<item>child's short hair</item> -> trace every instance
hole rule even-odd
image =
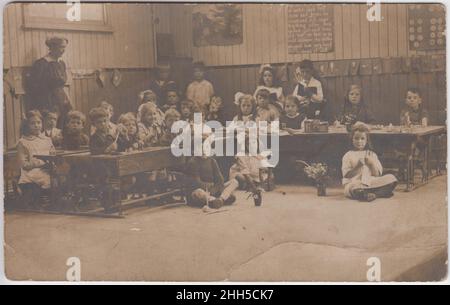
[[[196,112],[197,109],[196,104],[195,102],[189,99],[185,99],[181,101],[180,105],[181,106],[179,107],[188,106],[191,112],[192,113]]]
[[[304,69],[314,70],[314,66],[312,61],[311,60],[305,59],[306,60],[302,60],[299,64],[299,68],[303,70]]]
[[[99,118],[107,117],[108,119],[109,115],[104,108],[100,107],[94,107],[96,108],[91,109],[89,113],[89,119],[93,125]]]
[[[406,92],[410,92],[416,94],[420,97],[422,96],[421,93],[420,89],[416,87],[408,87]]]
[[[22,122],[21,127],[21,133],[24,135],[29,135],[30,131],[29,126],[29,122],[31,118],[36,117],[40,119],[42,122],[42,116],[40,111],[38,110],[31,110],[27,112],[26,111],[25,117]]]
[[[297,107],[300,107],[300,102],[298,98],[297,97],[297,96],[292,95],[288,95],[286,98],[286,102],[284,103],[287,103],[289,101],[293,102]]]
[[[169,108],[164,114],[164,119],[167,119],[169,117],[181,117],[181,115],[177,110],[173,108]]]
[[[145,90],[139,93],[139,99],[141,103],[144,99],[146,95],[150,95],[154,97],[155,101],[157,99],[157,95],[153,92],[155,91],[149,90]]]
[[[200,61],[196,62],[194,62],[193,65],[193,70],[198,69],[202,71],[205,71],[206,67],[204,63]]]
[[[157,111],[157,107],[154,104],[150,103],[146,103],[140,108],[140,112],[139,113],[141,118],[142,118],[146,117],[144,116],[151,112],[155,112]]]
[[[256,97],[260,96],[264,98],[270,98],[270,91],[267,89],[263,89],[265,88],[258,90],[256,94]]]
[[[45,110],[47,111],[43,111],[42,114],[43,118],[46,119],[52,115],[54,115],[57,119],[59,115],[58,116],[58,112],[54,111],[53,111]]]
[[[365,148],[371,148],[370,137],[370,131],[369,127],[365,123],[359,122],[357,123],[356,123],[352,126],[350,134],[350,142],[352,142],[354,135],[357,132],[361,132],[366,134],[367,139],[367,143]]]
[[[86,116],[81,112],[76,110],[72,110],[68,112],[67,117],[67,123],[72,119],[79,119],[82,123],[84,125],[86,121]]]
[[[100,102],[98,106],[98,107],[105,108],[105,109],[108,108],[114,109],[114,107],[109,103],[105,100],[104,100]]]
[[[220,109],[223,105],[222,100],[222,98],[218,96],[213,96],[211,99],[210,104],[217,104],[219,107]]]
[[[122,114],[119,116],[118,123],[120,124],[124,124],[131,121],[137,122],[137,120],[135,116],[132,112],[127,112],[129,113]]]

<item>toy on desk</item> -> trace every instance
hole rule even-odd
[[[313,132],[320,133],[326,133],[328,132],[329,124],[328,122],[322,122],[319,120],[315,119],[315,120],[308,119],[304,121],[304,124],[305,132],[315,133]]]

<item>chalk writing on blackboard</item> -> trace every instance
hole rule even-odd
[[[333,51],[334,29],[334,13],[332,5],[306,4],[288,5],[288,54],[311,53],[324,53]]]
[[[408,37],[409,45],[411,50],[432,50],[445,49],[445,7],[441,4],[412,4],[408,6],[408,23],[409,27],[408,32]]]

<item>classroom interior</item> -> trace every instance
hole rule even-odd
[[[232,120],[239,110],[235,103],[235,93],[240,92],[252,95],[259,84],[261,65],[270,64],[285,96],[292,95],[297,82],[296,69],[301,61],[310,60],[322,85],[325,107],[320,121],[327,122],[326,134],[310,135],[280,136],[280,159],[292,149],[304,152],[304,146],[319,146],[318,150],[306,150],[304,162],[323,162],[329,165],[331,179],[324,196],[319,196],[317,185],[301,170],[301,162],[295,163],[298,171],[290,180],[280,182],[277,178],[266,185],[262,205],[256,208],[247,192],[237,190],[235,204],[217,209],[194,209],[182,203],[155,202],[153,197],[149,206],[138,206],[127,212],[120,211],[118,218],[73,216],[77,213],[52,213],[13,211],[4,213],[6,276],[12,280],[66,280],[66,258],[78,256],[83,264],[81,280],[172,281],[367,281],[367,258],[380,257],[383,264],[382,281],[442,280],[447,256],[447,197],[446,146],[447,94],[445,33],[438,45],[438,16],[446,24],[441,5],[381,4],[372,21],[367,18],[370,7],[366,3],[328,4],[316,11],[318,4],[281,4],[243,3],[230,5],[167,3],[98,3],[81,5],[81,21],[68,21],[57,14],[68,11],[65,4],[37,4],[12,3],[4,7],[3,90],[3,158],[5,198],[17,198],[14,184],[20,174],[16,161],[16,146],[22,135],[21,125],[30,100],[26,86],[33,63],[47,54],[46,39],[54,36],[65,37],[68,42],[62,58],[67,68],[66,90],[73,108],[86,115],[104,99],[114,107],[113,123],[124,113],[137,111],[140,95],[155,78],[157,66],[170,64],[171,76],[183,96],[192,79],[192,67],[199,61],[205,65],[205,78],[213,85],[214,95],[222,98],[224,119]],[[374,117],[374,145],[397,142],[408,145],[420,138],[426,139],[426,161],[419,161],[408,146],[408,177],[403,182],[398,175],[399,154],[380,154],[380,161],[400,180],[392,198],[381,198],[371,203],[363,203],[346,198],[342,184],[341,162],[348,140],[347,128],[333,129],[340,118],[345,98],[351,85],[361,87],[365,103]],[[400,114],[405,105],[406,94],[411,87],[420,89],[422,105],[428,112],[427,127],[401,127]],[[233,37],[213,37],[210,10],[212,6],[226,15]],[[174,164],[168,149],[156,152],[154,159],[143,154],[134,166]],[[218,164],[227,180],[232,159],[225,158]],[[88,157],[73,157],[69,163],[76,166]],[[91,131],[90,119],[86,119],[85,132]],[[305,36],[302,32],[313,31],[318,35]]]

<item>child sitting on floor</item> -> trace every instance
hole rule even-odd
[[[61,146],[62,138],[62,133],[61,129],[57,128],[57,124],[58,116],[57,112],[53,112],[49,111],[44,113],[44,132],[45,136],[50,137],[52,140],[53,144],[56,148]]]
[[[78,150],[82,146],[87,146],[89,143],[89,137],[83,132],[86,119],[85,115],[79,111],[73,110],[67,114],[67,121],[63,131],[62,147],[66,150]]]
[[[117,138],[112,133],[110,129],[109,120],[109,114],[104,108],[99,107],[91,109],[89,113],[89,118],[91,122],[95,129],[95,134],[91,135],[89,143],[90,149],[92,155],[105,154],[116,152],[118,147],[117,142]]]
[[[54,151],[54,147],[50,138],[41,133],[42,127],[42,117],[39,111],[32,110],[26,113],[26,118],[23,123],[23,135],[19,140],[17,146],[17,156],[20,168],[20,177],[18,183],[19,189],[24,197],[23,202],[30,205],[33,208],[39,208],[41,195],[49,195],[49,190],[51,185],[49,172],[46,169],[46,163],[42,160],[35,158],[34,155],[49,155]]]
[[[415,88],[408,88],[405,100],[405,108],[402,109],[400,116],[400,120],[401,124],[407,126],[413,125],[417,125],[428,126],[428,111],[423,107],[421,95],[419,89]]]
[[[187,190],[186,201],[188,205],[195,207],[203,207],[206,205],[212,208],[220,208],[223,204],[223,200],[219,198],[223,190],[224,184],[224,179],[217,163],[215,159],[204,154],[201,156],[194,156],[188,161],[186,169],[186,177],[187,175],[185,186]]]
[[[343,156],[342,163],[342,170],[344,190],[345,195],[350,198],[369,202],[381,197],[388,198],[393,196],[393,191],[397,184],[397,179],[392,174],[382,175],[383,168],[375,152],[370,150],[369,129],[364,123],[356,123],[353,127],[350,135],[352,143],[353,149],[349,151]]]
[[[280,116],[280,129],[285,130],[290,134],[292,134],[304,127],[303,125],[305,118],[306,120],[306,115],[302,113],[299,113],[299,101],[297,97],[292,95],[286,96],[285,107],[285,113]]]
[[[262,121],[271,122],[279,119],[280,114],[277,108],[272,104],[271,105],[270,96],[270,92],[266,89],[261,89],[256,93],[257,107],[257,120]]]
[[[229,176],[230,180],[224,184],[224,189],[219,198],[222,204],[228,205],[233,203],[236,199],[233,193],[237,189],[245,190],[251,192],[256,206],[262,205],[262,190],[261,186],[262,182],[261,179],[263,169],[264,171],[263,162],[264,158],[260,155],[255,156],[249,155],[235,157],[235,163],[230,167]],[[249,145],[249,137],[246,137],[246,149],[248,155]]]
[[[142,148],[145,143],[139,139],[138,126],[136,118],[132,112],[120,115],[118,122],[118,126],[121,131],[118,138],[117,143],[119,152],[126,152],[138,150]]]

